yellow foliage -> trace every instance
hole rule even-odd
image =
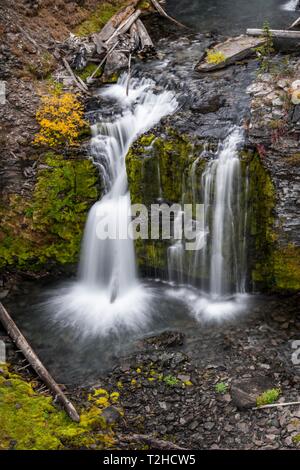
[[[213,50],[208,50],[207,53],[206,61],[207,63],[216,65],[224,61],[226,58],[224,54],[222,52],[215,49],[211,49]]]
[[[78,139],[81,132],[87,125],[84,119],[84,111],[83,106],[80,102],[76,94],[68,93],[58,94],[56,93],[50,96],[43,96],[41,99],[41,104],[36,114],[36,119],[40,126],[40,129],[34,140],[34,144],[40,144],[54,147],[62,145],[73,146],[78,145]]]

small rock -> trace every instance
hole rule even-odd
[[[165,410],[167,410],[168,407],[167,406],[166,402],[160,402],[158,403],[160,407],[161,408]]]
[[[193,421],[190,425],[189,427],[193,432],[199,425],[199,423],[197,421]]]
[[[247,409],[256,406],[256,401],[257,397],[267,390],[273,388],[273,384],[269,378],[259,375],[249,379],[244,379],[236,380],[232,383],[231,390],[231,395],[233,404],[239,409]]]
[[[238,423],[237,427],[240,431],[244,433],[248,433],[249,431],[249,426],[245,423],[244,423],[240,422],[242,423]]]
[[[215,423],[211,422],[205,422],[203,428],[209,431],[210,431],[215,427]]]
[[[113,406],[109,406],[102,411],[102,415],[105,419],[108,425],[119,421],[121,417],[121,413],[120,412],[117,408]]]
[[[190,375],[186,375],[180,374],[177,376],[178,379],[184,382],[190,381]]]

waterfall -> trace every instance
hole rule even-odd
[[[240,238],[241,222],[243,215],[240,202],[241,182],[241,171],[238,151],[244,140],[242,130],[236,127],[225,140],[219,151],[216,159],[210,162],[203,176],[204,193],[204,206],[208,208],[212,207],[212,217],[210,235],[210,260],[209,291],[212,298],[218,298],[231,293],[236,293],[241,291],[241,280],[243,277],[241,270],[239,251],[240,251]]]
[[[91,146],[94,161],[100,168],[103,176],[106,192],[103,198],[93,206],[90,211],[85,229],[80,265],[80,279],[83,284],[102,290],[112,302],[133,288],[137,283],[135,265],[135,258],[133,240],[128,236],[127,229],[130,218],[130,195],[128,191],[125,158],[130,146],[137,137],[159,122],[161,118],[175,111],[177,102],[173,94],[168,91],[154,93],[154,82],[150,80],[131,79],[129,95],[126,94],[127,76],[123,75],[116,85],[112,85],[106,88],[101,95],[118,101],[123,107],[123,113],[112,122],[99,122],[92,127],[93,136]],[[104,219],[107,227],[114,227],[115,231],[112,235],[106,238],[99,233],[99,227]]]
[[[282,7],[282,9],[288,11],[295,11],[297,8],[299,4],[299,0],[288,0]]]
[[[210,159],[201,177],[201,181],[198,181],[196,170],[198,163],[207,155],[207,149],[192,163],[189,181],[190,181],[193,204],[203,203],[204,232],[202,236],[205,240],[203,248],[195,251],[191,254],[184,251],[184,244],[183,240],[175,241],[168,249],[168,268],[170,281],[183,284],[185,270],[190,284],[199,284],[201,278],[201,289],[213,300],[222,299],[229,295],[245,292],[246,274],[246,244],[248,176],[242,181],[241,174],[241,165],[239,157],[239,151],[244,141],[243,131],[238,127],[231,129],[226,139],[219,146],[214,158]],[[176,218],[173,224],[176,228]],[[181,213],[176,217],[182,217]]]

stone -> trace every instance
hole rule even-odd
[[[295,123],[299,121],[300,121],[300,106],[299,104],[295,106],[293,110],[292,117],[291,119],[293,123]]]
[[[165,410],[167,410],[168,407],[167,406],[166,402],[159,402],[160,409],[161,408]]]
[[[189,375],[180,374],[176,377],[180,380],[184,382],[190,381],[190,375]]]
[[[9,292],[9,290],[3,290],[1,291],[0,292],[0,300],[4,299],[6,296],[7,298],[7,296]]]
[[[240,431],[243,433],[248,433],[249,431],[249,427],[246,423],[240,422],[242,423],[238,423],[237,427],[239,430]]]
[[[209,421],[203,424],[205,425],[203,426],[204,428],[205,429],[209,431],[210,431],[215,427],[215,423]]]
[[[269,389],[274,388],[272,381],[268,378],[263,376],[258,375],[255,377],[247,379],[238,379],[233,382],[231,387],[231,391],[232,403],[240,410],[252,408],[252,407],[256,406],[256,398],[260,395],[265,391]]]
[[[101,416],[105,418],[107,424],[110,424],[115,423],[119,421],[121,417],[121,413],[117,408],[113,406],[109,406],[102,411],[102,415]]]

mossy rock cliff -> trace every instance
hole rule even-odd
[[[132,204],[144,204],[150,210],[151,204],[159,204],[165,202],[169,204],[180,203],[192,203],[192,196],[191,189],[187,183],[193,164],[197,159],[196,172],[199,177],[205,166],[205,159],[200,157],[203,147],[201,142],[192,142],[189,136],[179,134],[171,128],[166,128],[163,133],[158,132],[158,136],[154,133],[149,133],[142,136],[135,142],[127,154],[126,161],[128,180]],[[157,271],[161,274],[167,270],[167,249],[169,245],[169,240],[136,240],[136,247],[137,258],[139,267],[143,270]]]
[[[246,150],[241,153],[242,171],[243,180],[241,192],[242,204],[247,206],[248,259],[247,263],[249,275],[248,280],[248,289],[257,291],[282,292],[293,292],[300,289],[300,255],[299,248],[290,243],[283,244],[279,239],[280,229],[276,214],[276,190],[270,174],[258,153],[252,150]],[[171,203],[192,203],[191,171],[194,161],[197,181],[197,195],[201,194],[201,175],[208,161],[201,153],[204,144],[186,135],[179,135],[171,128],[159,132],[157,137],[155,133],[149,133],[139,138],[129,151],[126,160],[129,186],[132,204],[142,203],[149,209],[151,204],[166,202]],[[166,273],[168,240],[136,240],[136,249],[138,264],[142,271],[161,274]],[[248,187],[246,192],[246,176],[248,176]],[[205,277],[205,273],[199,273],[199,277]]]
[[[77,262],[84,225],[89,207],[97,200],[99,195],[98,178],[97,172],[91,161],[82,157],[67,158],[50,152],[41,158],[33,194],[27,197],[16,194],[9,194],[2,203],[0,210],[2,221],[2,227],[0,255],[0,268],[9,267],[25,270],[36,270],[43,269],[48,265],[60,265]]]

